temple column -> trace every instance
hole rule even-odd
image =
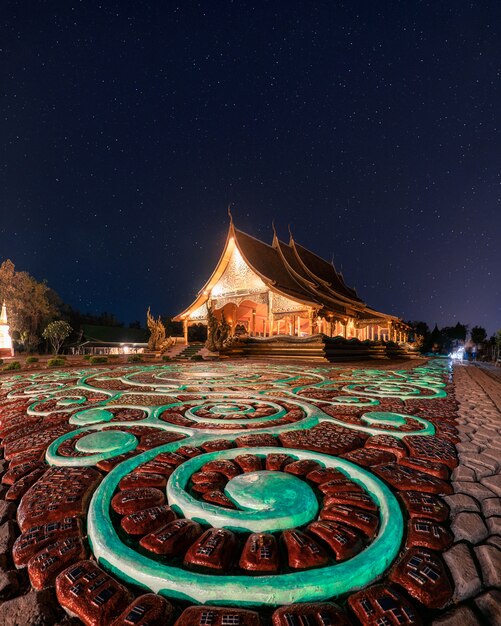
[[[296,326],[297,330],[297,335],[299,338],[301,331],[301,319],[300,315],[298,315],[296,321],[297,322]]]
[[[374,341],[374,325],[371,325],[371,341]]]
[[[183,321],[183,325],[184,343],[186,345],[188,345],[188,321],[189,320],[185,319]]]
[[[251,336],[253,336],[255,335],[256,325],[256,309],[252,309],[251,322]]]
[[[312,335],[314,334],[314,324],[313,313],[311,310],[309,313],[309,328],[310,326],[309,334]]]
[[[279,319],[277,321],[277,335],[280,335],[280,331],[281,321],[283,320]]]
[[[273,336],[273,332],[274,320],[273,315],[271,312],[269,315],[269,335],[270,337]]]

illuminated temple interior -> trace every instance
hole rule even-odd
[[[193,324],[208,324],[208,306],[218,319],[225,318],[231,329],[231,335],[245,335],[253,337],[270,337],[282,335],[304,337],[321,333],[330,337],[356,338],[360,340],[406,342],[408,326],[397,317],[374,310],[361,300],[354,289],[347,286],[341,273],[329,262],[297,243],[291,235],[289,243],[282,242],[275,232],[271,246],[237,229],[231,220],[223,253],[212,275],[189,307],[174,319],[184,323],[184,336],[187,343],[188,327]]]

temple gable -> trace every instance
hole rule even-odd
[[[266,292],[267,288],[265,284],[262,280],[249,266],[240,253],[235,245],[227,266],[221,277],[211,290],[211,295],[212,299],[236,295],[252,294]]]

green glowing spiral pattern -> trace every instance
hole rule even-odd
[[[109,502],[120,480],[141,463],[153,458],[160,452],[176,449],[180,444],[170,444],[125,461],[115,468],[100,485],[92,500],[88,517],[88,533],[94,555],[102,564],[119,577],[166,596],[198,603],[236,605],[278,605],[296,602],[316,601],[338,596],[369,584],[383,574],[398,554],[403,533],[403,519],[397,500],[383,482],[354,464],[342,459],[318,453],[292,449],[287,450],[288,454],[298,459],[315,460],[327,468],[337,469],[364,488],[378,506],[380,513],[380,525],[377,537],[366,549],[348,561],[313,570],[259,577],[200,574],[162,563],[140,554],[122,542],[115,530],[109,514]],[[223,527],[241,529],[242,513],[248,517],[244,524],[259,520],[261,510],[252,515],[245,511],[228,511]],[[250,448],[207,454],[199,462],[215,459],[231,458],[239,453],[265,455],[270,452],[270,448]],[[167,492],[178,496],[185,477],[181,476],[178,481],[171,476]],[[303,514],[299,501],[299,508],[288,512],[290,528]],[[200,436],[194,436],[190,444],[195,445],[201,442]],[[263,497],[260,505],[265,509],[270,503]],[[269,528],[273,528],[273,519],[268,519]],[[217,508],[209,504],[210,513]],[[195,520],[201,514],[199,510],[195,512]],[[253,498],[256,503],[258,493],[253,493]],[[279,508],[276,512],[278,518],[282,512]]]
[[[69,467],[88,466],[137,450],[138,438],[130,429],[137,425],[184,435],[182,440],[152,448],[119,464],[105,477],[93,496],[88,515],[88,537],[96,559],[119,578],[169,597],[212,604],[276,605],[333,598],[375,582],[397,557],[403,535],[403,518],[397,501],[386,485],[367,470],[343,459],[299,449],[263,448],[238,448],[203,454],[186,461],[174,471],[167,485],[168,503],[181,515],[210,526],[227,528],[237,532],[276,532],[304,526],[318,514],[318,500],[308,483],[288,473],[260,471],[239,475],[226,483],[225,494],[237,506],[235,510],[196,500],[189,492],[189,477],[210,460],[232,459],[241,454],[264,456],[279,449],[298,460],[317,460],[323,467],[337,469],[361,487],[379,508],[379,529],[372,543],[350,560],[312,570],[266,576],[200,574],[150,558],[122,541],[110,516],[110,502],[121,479],[162,452],[172,452],[185,445],[196,447],[221,438],[231,441],[242,435],[278,435],[290,430],[306,430],[325,422],[371,435],[389,434],[397,438],[412,435],[430,436],[436,432],[432,423],[415,415],[378,410],[379,401],[390,397],[401,401],[434,399],[446,396],[442,364],[392,371],[372,369],[350,370],[331,368],[299,369],[295,367],[238,364],[173,366],[131,366],[101,370],[38,372],[26,377],[12,375],[1,381],[9,399],[30,399],[29,415],[47,417],[55,411],[68,414],[68,423],[78,428],[53,441],[45,454],[49,464]],[[120,421],[120,410],[140,409],[146,417],[135,422]],[[342,419],[345,408],[365,410],[356,424]],[[59,454],[59,448],[73,446],[76,455]],[[409,418],[420,427],[407,431]],[[163,418],[169,413],[178,415],[172,423]],[[287,421],[290,410],[295,412],[297,421]],[[329,415],[321,409],[324,405],[330,408]]]
[[[242,454],[241,448],[197,456],[177,468],[170,478],[167,489],[168,500],[174,510],[180,512],[183,516],[206,525],[227,528],[237,532],[273,532],[305,525],[313,520],[318,511],[318,502],[311,488],[303,481],[292,475],[281,472],[259,471],[240,475],[230,480],[225,489],[225,494],[239,507],[236,511],[199,501],[188,493],[187,488],[191,475],[198,470],[206,463],[213,460],[232,459]]]

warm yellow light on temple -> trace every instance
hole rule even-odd
[[[316,334],[375,341],[386,339],[405,341],[405,325],[397,317],[371,309],[359,296],[354,289],[348,286],[332,264],[292,240],[288,245],[277,238],[276,232],[271,246],[237,229],[231,221],[226,243],[220,261],[190,307],[174,318],[184,323],[187,342],[187,326],[194,324],[208,324],[208,306],[219,321],[223,315],[231,327],[231,335],[258,337],[268,337],[285,334],[300,337]],[[377,328],[385,329],[384,333]]]

